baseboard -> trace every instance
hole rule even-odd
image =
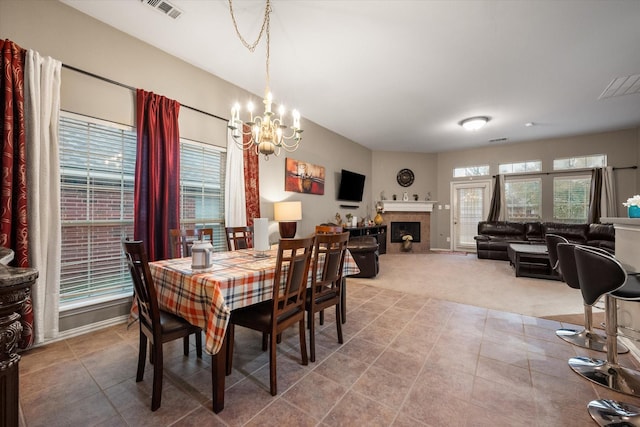
[[[629,350],[631,355],[635,358],[634,359],[640,363],[640,350],[637,346],[638,342],[637,340],[632,339],[619,335],[618,337]]]
[[[122,323],[127,323],[129,316],[125,315],[97,322],[61,332],[60,332],[56,338],[46,340],[43,342],[35,345],[31,348],[35,348],[78,336],[110,327]]]

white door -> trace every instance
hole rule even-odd
[[[451,194],[452,206],[451,215],[452,224],[451,228],[452,232],[453,251],[476,251],[476,246],[474,238],[477,234],[477,226],[480,221],[486,220],[488,214],[490,199],[491,181],[472,181],[474,182],[455,183],[451,183]]]

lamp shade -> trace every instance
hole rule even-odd
[[[278,202],[274,203],[274,221],[297,221],[302,219],[301,201],[291,201],[289,202]]]

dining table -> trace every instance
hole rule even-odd
[[[205,335],[205,351],[211,355],[213,412],[217,413],[223,410],[224,406],[226,351],[227,340],[226,335],[230,314],[232,310],[258,303],[272,298],[277,256],[277,244],[267,251],[257,251],[253,249],[246,249],[211,253],[211,268],[192,270],[191,257],[161,260],[148,263],[156,289],[160,308],[180,316],[192,324],[201,328]],[[343,278],[359,272],[356,262],[347,249],[343,270]],[[308,284],[311,285],[311,272]]]

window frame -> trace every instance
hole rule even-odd
[[[219,146],[185,138],[180,138],[180,147],[181,164],[180,173],[180,226],[184,228],[213,228],[213,245],[215,251],[222,251],[227,249],[225,230],[224,228],[225,222],[225,188],[226,166],[226,158],[227,150]],[[209,151],[212,156],[215,152],[219,157],[218,165],[220,181],[217,185],[214,180],[207,183],[204,180],[199,183],[202,189],[200,196],[201,206],[204,206],[207,198],[215,204],[215,200],[211,200],[212,195],[216,193],[217,187],[217,196],[213,196],[217,201],[220,206],[219,216],[209,215],[210,216],[189,215],[185,214],[188,208],[185,205],[185,201],[189,195],[195,196],[196,192],[191,192],[185,193],[185,184],[187,164],[183,163],[187,157],[183,151],[188,147],[192,150],[198,150]],[[209,163],[204,162],[201,171],[197,176],[203,178],[207,175],[207,170],[205,164],[211,166],[211,158]],[[192,176],[191,181],[191,188],[195,189],[198,185]],[[197,206],[194,206],[193,211],[198,212]],[[207,186],[211,190],[208,192],[204,191]]]
[[[61,297],[59,311],[68,313],[86,307],[96,306],[114,301],[129,299],[133,297],[133,286],[128,268],[122,252],[121,242],[124,237],[133,237],[133,221],[134,205],[133,196],[135,175],[136,137],[135,127],[61,110],[61,166],[60,170],[61,198],[66,187],[62,184],[65,179],[72,181],[75,176],[79,182],[83,179],[82,169],[75,172],[71,168],[62,164],[64,147],[62,141],[63,121],[70,119],[81,122],[80,127],[89,129],[93,126],[106,126],[120,132],[129,132],[128,136],[133,145],[123,153],[131,155],[133,160],[128,161],[133,164],[129,179],[124,181],[128,182],[131,194],[127,204],[121,199],[120,211],[121,217],[130,214],[130,218],[118,220],[95,220],[94,216],[80,214],[77,218],[67,219],[61,214],[61,225],[63,232],[63,240],[65,227],[76,226],[82,227],[122,225],[127,227],[128,232],[120,234],[117,239],[118,253],[118,270],[112,274],[122,283],[122,291],[85,296],[79,294],[74,298],[62,298],[62,287],[63,275],[61,270]],[[181,226],[188,227],[214,227],[214,247],[218,250],[226,250],[226,238],[224,232],[224,198],[226,159],[226,149],[212,144],[181,138],[180,145],[180,155],[182,164],[184,144],[201,147],[206,151],[216,152],[220,155],[218,173],[218,193],[219,217],[200,217],[186,218],[182,217],[183,189],[182,167],[180,180]],[[77,279],[79,284],[74,286],[86,286],[91,290],[92,283],[86,279],[91,276],[89,267],[78,273]],[[92,256],[96,247],[87,252],[88,259],[84,263],[89,266],[96,257]],[[87,204],[86,192],[77,194],[76,201]],[[61,251],[61,266],[64,264],[66,253]],[[95,173],[94,176],[105,178],[108,174]],[[83,186],[88,187],[91,181],[85,180]],[[91,157],[91,151],[87,149],[87,158]],[[82,158],[76,161],[82,167]],[[91,168],[91,164],[86,163],[85,168]],[[116,258],[111,256],[112,261]]]
[[[527,161],[507,163],[503,163],[499,164],[498,169],[498,173],[507,175],[512,174],[542,173],[542,160],[528,160]],[[514,171],[514,167],[524,165],[522,170]],[[508,167],[510,167],[511,171],[503,171]],[[535,164],[536,169],[533,169]],[[531,168],[529,167],[531,164]]]
[[[588,169],[606,167],[608,162],[606,154],[591,154],[593,155],[574,156],[570,157],[558,158],[553,159],[553,171],[559,171],[583,170]],[[560,163],[567,161],[570,165],[564,166]],[[594,164],[597,159],[598,164]]]
[[[135,174],[135,155],[136,139],[134,127],[66,111],[60,111],[60,138],[61,226],[62,234],[61,245],[60,312],[132,297],[133,286],[129,272],[123,257],[120,244],[121,238],[133,231],[133,193]],[[120,156],[99,157],[111,150],[117,150],[120,142]],[[109,238],[114,232],[122,234],[116,244]],[[134,160],[121,160],[126,153],[133,154]],[[100,150],[81,150],[92,145],[99,146]],[[125,213],[127,203],[131,205],[130,217]],[[86,235],[86,241],[79,240],[78,235]],[[116,166],[109,170],[111,158]],[[80,143],[84,137],[86,142],[84,146]],[[100,247],[100,256],[94,255]],[[75,217],[66,213],[78,213]],[[67,133],[71,138],[66,140]],[[107,141],[114,143],[107,145]]]
[[[553,179],[553,210],[552,217],[554,222],[565,223],[569,224],[574,223],[583,223],[588,221],[591,175],[585,174],[580,174],[577,170],[575,174],[570,175],[554,176]],[[586,182],[586,198],[585,196],[586,205],[584,205],[585,217],[583,218],[560,218],[556,216],[556,210],[558,207],[558,200],[556,196],[556,183],[559,181],[568,181],[570,180],[580,180]],[[571,199],[565,203],[568,207],[568,211],[571,212],[572,208]]]
[[[505,186],[504,190],[505,194],[505,201],[506,217],[507,221],[524,222],[540,221],[542,218],[543,207],[542,188],[542,181],[541,177],[529,177],[525,178],[511,178],[505,180]],[[523,183],[536,183],[538,187],[538,216],[532,216],[514,217],[510,215],[510,210],[508,201],[509,197],[507,193],[507,184],[521,184]],[[524,210],[528,210],[529,206],[523,205]]]
[[[490,166],[486,164],[481,165],[476,165],[461,167],[454,167],[452,173],[454,178],[460,178],[481,177],[485,177],[490,175]],[[473,172],[475,168],[478,172]]]

